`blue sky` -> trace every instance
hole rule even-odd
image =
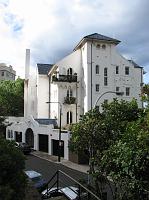
[[[25,49],[30,47],[31,53],[31,63],[34,67],[38,62],[43,63],[54,63],[66,55],[72,52],[73,49],[80,39],[86,35],[91,34],[96,32],[110,37],[114,37],[122,42],[118,45],[118,49],[122,55],[129,59],[133,59],[138,64],[143,67],[146,72],[148,72],[144,77],[144,82],[149,83],[149,11],[148,13],[149,4],[149,0],[134,0],[136,1],[125,0],[62,0],[0,0],[0,42],[1,46],[0,51],[0,62],[5,62],[13,65],[19,76],[24,77]]]

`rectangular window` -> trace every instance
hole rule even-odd
[[[99,65],[96,65],[96,74],[99,74]]]
[[[128,87],[126,87],[126,96],[130,96],[130,88]]]
[[[104,68],[104,76],[108,76],[107,75],[108,71],[107,73],[107,68]]]
[[[116,88],[116,92],[119,92],[119,89],[121,88],[117,87]]]
[[[4,76],[4,72],[2,70],[1,76]]]
[[[125,75],[129,75],[129,67],[125,67]]]
[[[107,86],[108,85],[108,81],[107,77],[104,77],[104,86]]]
[[[116,66],[116,74],[119,74],[119,66]]]
[[[99,84],[96,84],[96,92],[99,92]]]

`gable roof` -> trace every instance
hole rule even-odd
[[[48,73],[52,67],[54,65],[50,64],[45,64],[37,63],[38,73],[44,75],[48,75]]]
[[[128,60],[129,62],[133,64],[135,68],[144,68],[140,66],[132,60]]]
[[[81,45],[85,43],[85,42],[90,40],[91,41],[93,40],[96,41],[94,40],[99,41],[103,41],[112,43],[116,44],[116,45],[120,43],[120,41],[116,39],[105,36],[97,33],[93,33],[93,34],[88,35],[84,37],[83,38],[77,45],[74,49],[74,51],[78,49],[78,47],[79,49]]]

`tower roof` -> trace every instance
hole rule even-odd
[[[54,65],[50,64],[45,64],[37,63],[38,72],[39,74],[48,75],[48,73],[52,67]]]
[[[82,45],[87,41],[103,41],[116,44],[116,45],[120,43],[120,41],[116,39],[105,36],[97,33],[93,33],[93,34],[88,35],[84,37],[83,38],[77,45],[74,49],[74,51],[81,47],[81,45]]]

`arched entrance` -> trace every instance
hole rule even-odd
[[[33,132],[31,128],[28,128],[26,131],[25,135],[25,139],[26,143],[32,147],[33,149],[34,147],[34,136]]]

